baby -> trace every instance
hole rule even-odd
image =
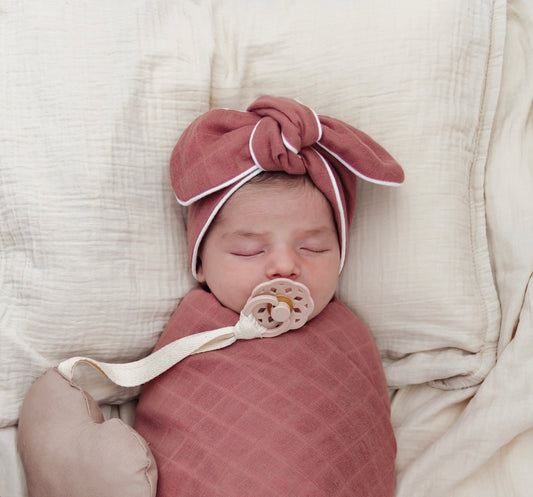
[[[340,270],[340,252],[337,232],[330,204],[306,175],[293,176],[280,172],[265,172],[249,181],[231,196],[217,215],[209,230],[201,247],[197,270],[197,280],[206,285],[222,305],[237,312],[242,310],[253,289],[260,283],[277,278],[287,278],[304,284],[309,289],[315,304],[309,320],[320,313],[334,295]]]
[[[346,257],[348,228],[353,214],[356,175],[383,185],[403,182],[403,171],[390,155],[367,136],[339,120],[316,115],[311,109],[289,98],[260,97],[245,112],[214,110],[195,120],[178,141],[171,160],[171,178],[179,201],[188,207],[188,236],[190,269],[199,283],[182,301],[160,338],[157,349],[188,334],[234,325],[253,289],[261,283],[283,277],[307,286],[315,304],[306,326],[265,340],[241,340],[227,349],[191,356],[144,387],[137,410],[135,427],[149,442],[159,469],[158,497],[182,496],[259,497],[303,496],[392,496],[394,492],[394,463],[396,446],[391,426],[386,384],[377,348],[364,324],[333,295]]]

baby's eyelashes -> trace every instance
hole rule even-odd
[[[241,257],[251,257],[260,255],[264,253],[264,249],[260,248],[255,248],[252,247],[248,248],[238,248],[230,250],[230,254],[234,256]]]
[[[249,257],[247,258],[257,256],[262,254],[262,252],[244,253],[231,252],[231,255],[238,257],[242,257],[244,258]]]
[[[326,248],[321,248],[305,247],[301,247],[300,250],[305,252],[312,253],[316,254],[323,253],[330,251],[332,249]]]
[[[259,256],[266,253],[270,251],[268,248],[258,247],[239,247],[230,249],[229,252],[232,256],[241,257],[250,257]],[[286,249],[289,250],[294,251],[294,254],[299,253],[303,255],[317,255],[326,253],[330,252],[332,248],[328,246],[318,245],[305,245],[303,246],[297,246],[291,249]]]
[[[330,244],[326,243],[307,243],[300,245],[299,250],[305,253],[318,254],[329,252],[334,248]]]

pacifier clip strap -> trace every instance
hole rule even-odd
[[[245,306],[237,323],[233,326],[203,332],[187,336],[170,343],[145,358],[129,363],[110,363],[98,361],[87,357],[73,357],[62,362],[58,366],[59,372],[72,381],[76,365],[80,363],[88,363],[117,385],[124,387],[135,387],[150,381],[187,357],[191,355],[223,348],[232,344],[238,339],[250,339],[275,336],[300,327],[306,322],[314,307],[313,301],[307,288],[303,285],[284,278],[279,278],[257,286]]]
[[[124,387],[132,387],[141,385],[155,378],[188,356],[199,353],[220,349],[230,345],[240,338],[254,338],[262,336],[263,331],[253,316],[242,316],[237,325],[190,335],[170,343],[153,353],[137,361],[126,363],[110,363],[99,361],[86,357],[73,357],[62,362],[58,366],[59,372],[69,379],[73,378],[75,366],[80,363],[86,363],[92,366],[117,385]]]

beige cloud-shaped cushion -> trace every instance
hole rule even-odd
[[[114,497],[122,495],[130,497],[155,497],[157,485],[157,471],[156,464],[148,445],[136,431],[117,418],[105,421],[102,412],[92,397],[78,386],[60,374],[56,368],[51,368],[32,385],[23,403],[19,423],[19,448],[25,471],[29,497]]]

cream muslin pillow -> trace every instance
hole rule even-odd
[[[114,362],[129,361],[148,354],[179,300],[192,285],[187,269],[183,222],[168,179],[168,159],[179,134],[195,116],[208,110],[212,42],[208,4],[189,1],[154,2],[141,0],[125,3],[99,0],[95,2],[9,2],[0,14],[0,64],[2,75],[0,139],[0,343],[0,426],[15,424],[22,399],[32,382],[48,368],[73,355],[84,355]],[[88,381],[81,382],[98,401],[129,398],[134,392],[122,392]]]
[[[428,381],[443,388],[459,388],[480,383],[494,362],[499,326],[499,308],[490,266],[485,229],[484,176],[488,145],[499,88],[505,25],[505,1],[438,2],[377,0],[373,2],[351,1],[240,2],[235,0],[215,4],[216,49],[213,68],[212,105],[242,109],[259,94],[287,95],[300,100],[320,114],[335,116],[370,134],[400,162],[406,172],[406,183],[397,189],[372,185],[360,180],[349,256],[337,294],[367,322],[380,348],[390,386],[395,387]]]
[[[270,2],[228,0],[212,2],[137,0],[124,5],[100,0],[89,4],[50,2],[45,5],[8,2],[0,15],[0,65],[3,75],[0,163],[0,341],[0,427],[15,423],[21,402],[31,383],[51,366],[72,355],[82,355],[119,363],[148,354],[178,301],[192,285],[186,266],[184,227],[168,181],[168,158],[180,132],[197,116],[211,107],[243,108],[264,92],[298,98],[321,113],[342,119],[370,134],[393,154],[406,170],[406,182],[399,190],[360,183],[350,254],[338,295],[368,323],[382,353],[390,386],[433,381],[448,389],[479,383],[495,360],[499,313],[486,247],[483,189],[485,159],[499,83],[506,6],[502,0],[441,3],[411,0]],[[98,401],[128,399],[134,392],[123,392],[82,383]]]

